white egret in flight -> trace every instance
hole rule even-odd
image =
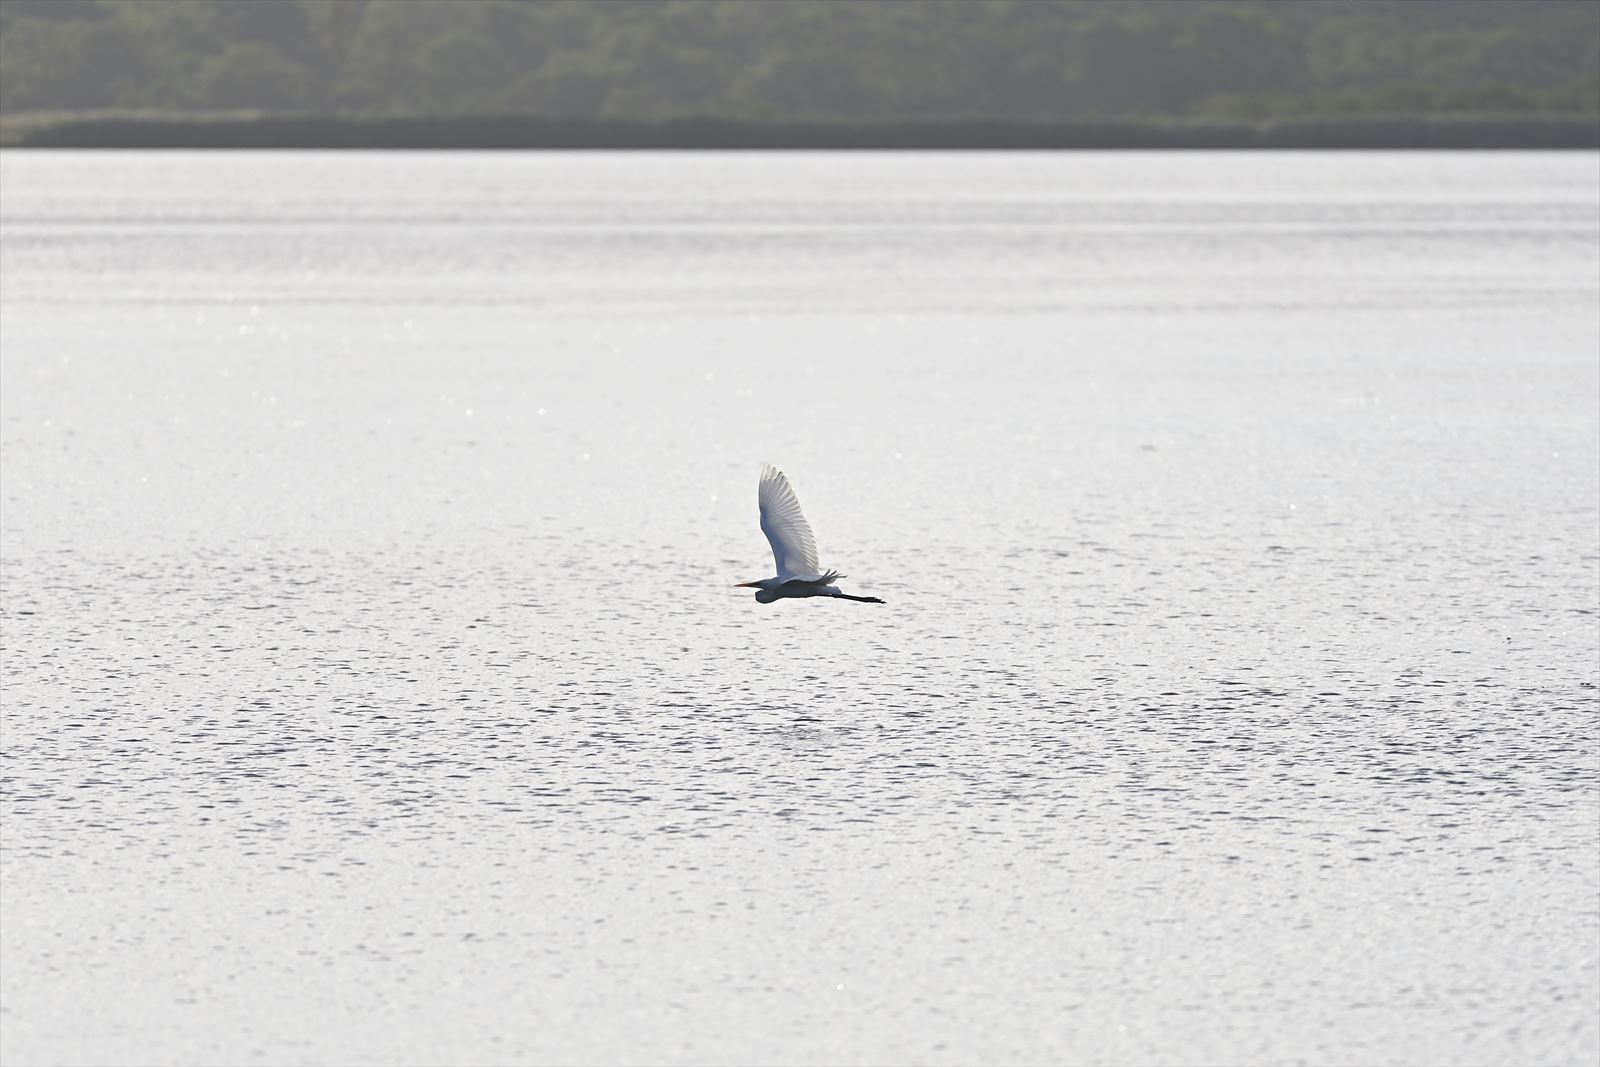
[[[801,510],[798,500],[785,475],[767,463],[763,466],[759,487],[760,525],[771,545],[777,572],[777,577],[742,583],[735,587],[756,588],[755,600],[764,604],[783,598],[831,597],[866,603],[885,603],[880,598],[855,596],[842,592],[834,584],[841,575],[834,571],[821,572],[813,533]]]

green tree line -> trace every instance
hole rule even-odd
[[[1600,113],[1600,4],[1593,0],[542,0],[0,0],[0,112],[249,110],[344,115],[518,115],[580,118],[905,119],[956,118],[1061,119],[1155,117],[1247,118],[1394,113],[1509,112]]]

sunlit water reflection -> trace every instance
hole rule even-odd
[[[532,155],[8,154],[1,157],[4,779],[1,1051],[6,1062],[1049,1062],[1588,1063],[1600,1056],[1600,801],[1596,730],[1600,578],[1600,163],[1585,155]],[[888,604],[756,603],[731,584],[771,573],[754,510],[761,461],[789,471],[830,564]]]

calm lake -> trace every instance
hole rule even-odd
[[[3,674],[0,1055],[7,1064],[860,1063],[1593,1064],[1600,1054],[1600,158],[1593,153],[216,154],[0,153],[0,670]],[[761,463],[786,470],[845,589],[888,602],[755,601],[731,585],[773,573],[755,509]]]

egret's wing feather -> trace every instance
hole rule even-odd
[[[812,529],[802,513],[798,499],[784,474],[770,464],[763,467],[759,488],[760,521],[762,530],[771,544],[778,576],[784,578],[816,578],[820,576],[817,550]]]

